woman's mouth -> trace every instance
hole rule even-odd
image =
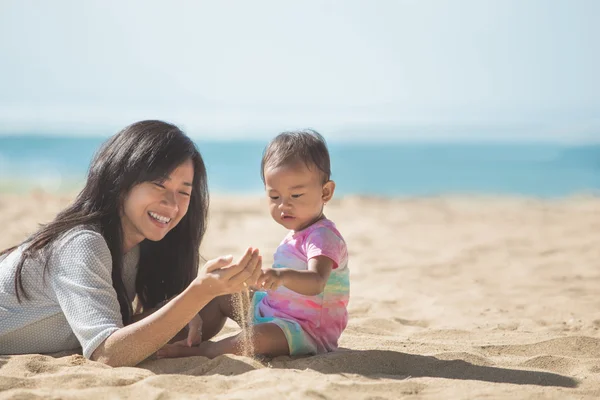
[[[154,222],[156,222],[163,225],[167,225],[171,220],[171,218],[164,216],[161,215],[154,212],[148,212],[148,214]]]

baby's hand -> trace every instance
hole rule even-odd
[[[269,268],[262,269],[262,273],[258,281],[258,283],[263,290],[274,290],[283,285],[283,279],[281,275],[281,271],[277,269]]]

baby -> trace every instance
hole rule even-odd
[[[323,213],[324,207],[333,197],[335,184],[330,178],[330,157],[323,137],[316,131],[307,131],[281,133],[267,146],[262,159],[262,176],[270,203],[270,215],[279,224],[290,230],[275,252],[273,268],[264,269],[259,283],[264,291],[257,291],[252,298],[254,328],[258,337],[263,330],[271,339],[255,340],[255,350],[257,354],[278,355],[284,354],[297,355],[322,353],[337,350],[338,340],[348,321],[347,307],[349,296],[349,271],[347,265],[348,257],[346,243],[332,221],[328,220]],[[281,332],[269,327],[277,326]]]
[[[330,158],[325,141],[319,133],[311,130],[283,132],[270,142],[263,154],[261,174],[269,200],[270,214],[275,221],[290,230],[274,253],[274,265],[263,270],[250,304],[250,324],[241,328],[249,330],[216,342],[205,341],[186,354],[203,355],[212,358],[222,354],[243,354],[245,347],[253,348],[255,353],[272,357],[282,355],[305,355],[329,352],[338,349],[338,340],[348,321],[347,307],[349,298],[349,283],[348,256],[346,244],[333,222],[324,216],[324,207],[333,197],[335,184],[330,178]],[[229,305],[228,317],[238,320],[234,308]],[[243,340],[251,340],[250,345]]]

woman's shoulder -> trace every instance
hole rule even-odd
[[[98,229],[88,226],[76,226],[57,236],[53,242],[45,247],[41,251],[31,254],[25,261],[30,267],[24,269],[24,273],[31,279],[37,279],[39,272],[45,269],[34,268],[34,266],[47,266],[51,277],[62,277],[66,274],[70,276],[73,270],[81,270],[81,266],[85,266],[89,270],[99,271],[110,270],[112,266],[112,259],[108,244]],[[0,260],[2,268],[10,277],[14,276],[14,271],[19,261],[28,244],[24,243],[4,258]],[[72,268],[75,264],[78,268]],[[9,268],[4,268],[6,264]]]
[[[91,225],[80,225],[68,230],[58,237],[53,250],[60,254],[67,252],[69,253],[83,251],[87,253],[100,254],[110,254],[109,248],[105,238],[102,235],[98,227]]]
[[[105,239],[99,231],[93,227],[83,226],[78,226],[65,232],[54,242],[49,255],[48,264],[49,270],[56,276],[68,276],[70,280],[78,278],[86,279],[87,274],[92,273],[104,276],[106,271],[112,271],[112,257],[108,244]]]
[[[103,252],[106,248],[108,252],[108,246],[105,239],[100,232],[99,228],[92,225],[79,225],[68,230],[56,236],[53,241],[34,256],[35,260],[42,256],[42,259],[54,254],[80,246],[99,250]],[[11,256],[15,256],[19,257],[30,245],[30,241],[25,241],[19,245],[12,251],[0,256],[0,262],[3,262]]]
[[[57,243],[62,243],[70,241],[76,238],[91,238],[100,239],[106,241],[100,232],[100,229],[93,225],[78,225],[64,232],[56,238]]]

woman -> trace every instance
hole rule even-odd
[[[72,204],[21,244],[0,253],[0,354],[43,353],[74,349],[81,346],[85,357],[114,366],[131,366],[137,364],[162,347],[193,319],[198,327],[198,313],[202,309],[204,339],[216,334],[225,321],[216,297],[240,291],[244,284],[253,285],[260,274],[261,258],[257,250],[248,249],[238,262],[233,264],[231,256],[211,260],[199,271],[199,247],[205,231],[209,201],[205,165],[193,142],[175,126],[161,121],[142,121],[126,127],[102,146],[92,162],[85,187]]]

